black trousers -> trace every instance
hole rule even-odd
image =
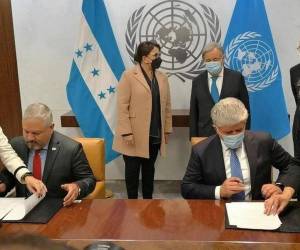
[[[128,199],[138,199],[138,190],[139,182],[140,168],[142,171],[142,193],[144,199],[152,199],[153,189],[154,176],[155,172],[155,163],[160,146],[160,144],[149,144],[149,159],[145,158],[123,155],[123,157],[125,164],[125,179]]]

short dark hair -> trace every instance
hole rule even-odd
[[[138,46],[136,50],[136,52],[134,57],[134,61],[140,63],[141,63],[142,59],[143,56],[147,56],[152,50],[155,46],[156,47],[160,50],[161,50],[161,48],[159,44],[154,41],[144,41],[146,42],[141,42]]]

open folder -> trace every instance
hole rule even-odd
[[[268,216],[264,214],[264,202],[233,202],[229,203],[226,203],[225,224],[225,228],[230,229],[241,229],[264,230],[272,230],[282,232],[300,232],[300,202],[290,202],[284,211],[279,215],[272,215]]]
[[[3,222],[8,222],[31,223],[47,223],[53,216],[63,205],[62,199],[51,198],[43,196],[39,197],[35,194],[34,194],[27,198],[0,198],[0,220]]]
[[[233,202],[229,203],[226,203],[226,208],[228,219],[229,224],[238,228],[245,229],[273,230],[278,229],[282,224],[278,216],[279,215],[269,215],[269,216],[264,213],[264,202]]]

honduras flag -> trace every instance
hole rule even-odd
[[[225,55],[225,66],[241,72],[245,78],[250,97],[251,119],[251,129],[257,131],[266,131],[271,133],[274,138],[279,139],[290,133],[290,127],[282,87],[282,82],[280,69],[273,41],[263,0],[237,0],[224,43]]]
[[[66,87],[68,100],[83,133],[87,137],[99,137],[105,139],[106,158],[106,162],[109,162],[118,156],[118,153],[112,150],[112,143],[115,129],[116,95],[116,86],[125,68],[116,42],[106,10],[106,8],[103,0],[83,0],[82,7],[82,14],[79,40],[75,50],[69,80]]]

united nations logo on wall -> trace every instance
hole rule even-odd
[[[221,38],[221,30],[219,20],[214,11],[209,7],[202,4],[194,6],[185,1],[175,0],[167,0],[151,6],[144,14],[147,5],[135,10],[128,20],[126,34],[126,49],[132,61],[134,61],[134,55],[137,45],[143,41],[155,41],[161,45],[162,63],[161,67],[167,72],[168,76],[176,76],[183,81],[186,79],[192,79],[200,73],[204,68],[204,63],[201,57],[201,53],[204,47],[208,42],[213,41],[219,42]]]
[[[226,57],[225,66],[241,72],[245,78],[247,85],[248,90],[252,92],[261,90],[269,86],[274,82],[277,77],[279,69],[278,65],[276,62],[273,50],[268,44],[261,39],[261,35],[255,32],[244,32],[246,33],[240,34],[231,41],[229,45],[225,50],[225,59]]]

